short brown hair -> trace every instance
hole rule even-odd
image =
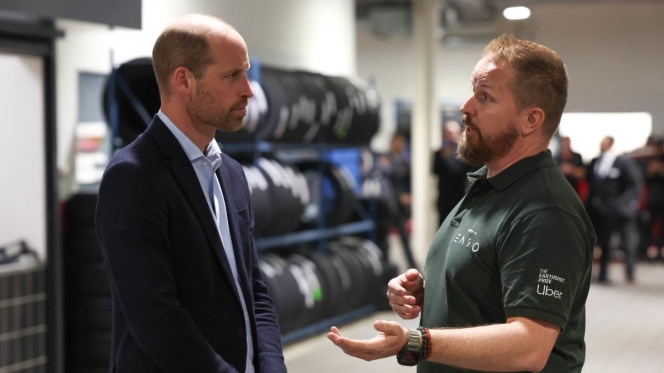
[[[518,39],[510,35],[504,34],[490,42],[484,49],[484,56],[494,54],[511,68],[515,75],[509,87],[515,98],[517,109],[521,110],[533,106],[541,108],[545,114],[545,120],[543,124],[544,134],[551,138],[557,129],[567,101],[568,78],[564,63],[554,51],[544,46],[528,41]]]
[[[155,43],[152,53],[153,67],[161,95],[166,96],[170,95],[171,91],[169,84],[170,75],[179,67],[185,67],[190,70],[197,80],[201,78],[206,67],[215,61],[210,53],[209,38],[213,30],[205,25],[198,25],[185,27],[176,25],[167,27],[160,35]],[[204,15],[199,16],[228,25],[223,21],[215,17]]]

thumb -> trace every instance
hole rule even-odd
[[[406,279],[409,281],[415,281],[419,279],[420,277],[420,273],[415,269],[411,269],[406,272]]]
[[[398,336],[402,331],[403,327],[399,323],[392,321],[379,320],[374,322],[374,327],[376,331],[384,333],[386,335]]]

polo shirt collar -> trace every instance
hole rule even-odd
[[[525,158],[517,162],[493,177],[487,179],[488,169],[485,165],[475,172],[467,174],[471,185],[478,179],[485,179],[494,187],[500,191],[504,190],[520,179],[534,170],[547,167],[556,166],[551,151],[547,149],[537,155]]]

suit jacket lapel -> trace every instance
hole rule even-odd
[[[216,224],[211,214],[209,206],[192,165],[186,154],[177,140],[163,122],[156,115],[148,131],[156,140],[161,149],[164,156],[171,159],[170,168],[181,186],[207,236],[208,241],[221,268],[223,273],[234,291],[239,302],[239,294],[237,290],[229,262],[224,250],[217,228]]]

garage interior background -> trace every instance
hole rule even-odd
[[[58,184],[27,192],[45,202],[35,208],[51,212],[53,200],[47,196],[55,191],[61,201],[77,191],[74,175],[73,154],[76,127],[79,122],[79,77],[81,73],[108,75],[112,67],[135,58],[149,56],[154,40],[166,24],[179,15],[198,12],[219,16],[235,26],[247,42],[251,59],[288,69],[299,69],[331,75],[355,75],[374,84],[382,100],[381,129],[372,142],[374,150],[385,151],[396,126],[396,100],[414,100],[418,67],[414,50],[412,1],[330,0],[231,0],[219,1],[135,0],[86,2],[82,0],[29,2],[1,0],[0,9],[2,20],[37,17],[55,20],[54,28],[62,33],[55,40],[52,67],[54,110],[46,108],[2,106],[2,140],[17,144],[48,143],[48,132],[11,131],[21,127],[18,119],[5,115],[10,112],[45,112],[44,122],[56,129],[54,147],[43,146],[46,152],[58,149],[55,154],[31,154],[32,158],[17,159],[7,174],[14,175],[22,169],[49,179],[49,160],[55,160]],[[488,40],[504,32],[545,44],[558,52],[568,66],[571,84],[566,112],[646,112],[651,114],[654,135],[664,135],[664,79],[659,68],[664,65],[664,3],[655,0],[535,1],[510,1],[451,0],[441,3],[441,21],[444,31],[437,46],[434,78],[437,103],[457,107],[470,93],[470,74]],[[43,219],[36,219],[37,251],[44,257],[56,240],[49,240],[46,233],[57,219],[45,212]],[[521,21],[506,21],[499,14],[507,4],[526,4],[532,9],[531,18]],[[431,144],[416,144],[431,149],[439,147],[440,126],[431,125]],[[0,199],[3,215],[16,208],[7,199]],[[425,247],[416,246],[418,259],[423,259]],[[424,238],[433,236],[434,227],[427,227]],[[11,194],[12,190],[0,183],[2,194]],[[48,69],[31,60],[35,70]],[[600,132],[602,123],[588,123]],[[44,89],[52,89],[47,80]],[[422,208],[432,209],[433,204]]]

